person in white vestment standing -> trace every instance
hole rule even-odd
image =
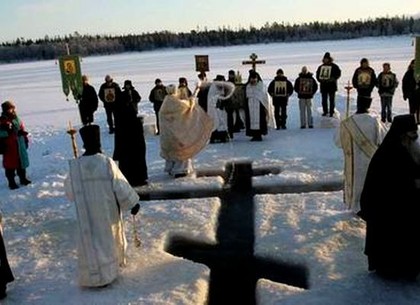
[[[379,116],[369,112],[368,105],[363,104],[356,113],[342,121],[335,136],[335,145],[343,150],[344,158],[344,202],[350,210],[357,214],[360,210],[360,198],[364,183],[369,163],[373,155],[385,136],[388,130],[384,123],[382,123]]]
[[[248,81],[246,85],[246,91],[245,115],[246,135],[252,137],[250,141],[262,141],[262,135],[266,135],[268,132],[268,126],[272,126],[272,117],[273,111],[269,102],[267,89],[258,73],[250,69]],[[293,92],[293,85],[292,90]]]
[[[198,105],[193,97],[186,99],[182,98],[174,85],[169,85],[167,88],[168,95],[166,95],[159,113],[160,126],[161,130],[160,141],[160,156],[165,159],[165,172],[176,178],[194,175],[193,161],[192,158],[207,146],[213,129],[213,121],[202,108]]]
[[[220,142],[224,143],[229,141],[228,126],[228,113],[226,109],[226,103],[233,94],[235,89],[235,85],[230,82],[226,82],[223,75],[217,75],[216,77],[210,85],[208,92],[207,101],[207,114],[212,118],[214,123],[213,128],[213,132],[210,141],[212,143]]]
[[[99,125],[88,125],[83,127],[79,131],[84,144],[85,153],[78,158],[69,161],[70,170],[69,175],[65,182],[66,196],[75,203],[77,218],[78,263],[79,285],[85,287],[103,287],[113,282],[119,274],[119,268],[125,265],[126,241],[122,217],[122,211],[131,210],[131,214],[136,215],[140,207],[138,195],[128,182],[113,159],[101,153],[100,134]]]

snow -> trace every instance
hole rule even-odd
[[[258,191],[254,198],[255,212],[255,255],[305,267],[308,272],[309,290],[259,278],[256,291],[257,304],[420,304],[420,285],[385,281],[367,272],[367,260],[363,253],[365,224],[344,206],[343,193],[336,186],[342,184],[343,152],[334,145],[333,138],[340,119],[345,113],[346,92],[344,88],[362,57],[367,57],[378,74],[381,70],[381,63],[388,61],[400,80],[414,54],[411,37],[370,38],[342,41],[329,41],[161,51],[83,58],[82,71],[90,76],[92,85],[98,90],[105,74],[111,74],[118,83],[131,79],[143,98],[139,109],[145,120],[149,185],[138,189],[140,194],[183,191],[187,190],[198,193],[205,191],[220,192],[225,187],[221,175],[227,161],[251,161],[254,169],[281,169],[273,173],[253,177],[253,186]],[[3,215],[4,234],[8,255],[16,280],[8,285],[8,297],[0,304],[205,304],[209,287],[210,270],[207,266],[165,252],[172,236],[178,236],[212,245],[216,244],[216,232],[221,201],[218,197],[142,201],[141,209],[134,222],[130,214],[124,214],[127,237],[129,241],[127,265],[116,282],[104,289],[82,289],[77,284],[76,264],[77,258],[74,234],[76,222],[74,204],[64,196],[63,182],[68,172],[68,160],[73,158],[70,139],[66,132],[69,122],[77,128],[81,126],[77,109],[71,97],[66,101],[62,93],[58,68],[54,61],[0,65],[0,101],[12,99],[30,134],[30,166],[27,173],[33,184],[10,191],[4,178],[0,180],[0,208]],[[176,83],[179,76],[186,76],[192,89],[195,83],[194,54],[208,54],[210,59],[210,79],[218,74],[226,74],[229,69],[239,70],[245,78],[249,67],[240,65],[253,51],[268,63],[256,67],[267,84],[281,66],[292,83],[305,64],[313,73],[327,50],[342,69],[337,98],[337,118],[331,119],[320,116],[320,94],[314,98],[314,129],[301,130],[296,94],[289,101],[288,130],[270,130],[262,142],[251,142],[243,133],[235,134],[233,141],[222,144],[211,144],[193,160],[198,173],[211,172],[220,176],[172,179],[163,172],[164,162],[159,156],[159,137],[152,135],[154,112],[147,98],[155,78],[161,78],[165,84]],[[103,152],[111,157],[113,150],[113,136],[107,133],[105,114],[102,106],[94,116],[101,129]],[[394,114],[408,113],[408,103],[403,101],[400,85],[394,98]],[[137,249],[133,241],[133,223],[143,244]],[[374,90],[372,111],[379,111],[379,96]],[[356,93],[352,91],[350,113],[354,112]],[[272,192],[284,189],[294,190],[298,193]],[[303,187],[312,187],[312,192],[303,192]],[[334,186],[330,191],[324,191],[324,186]],[[77,143],[80,151],[81,141],[77,135]]]

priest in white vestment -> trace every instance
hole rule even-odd
[[[207,113],[213,120],[213,132],[211,138],[210,143],[214,143],[217,141],[223,142],[227,142],[229,138],[228,129],[228,114],[226,110],[226,106],[223,101],[227,101],[233,94],[235,89],[235,85],[230,82],[226,82],[223,75],[218,75],[210,85],[208,92],[207,101]]]
[[[139,210],[139,196],[130,185],[113,160],[101,153],[99,130],[99,125],[87,125],[79,130],[84,143],[85,153],[81,157],[69,161],[70,169],[69,175],[65,182],[66,193],[69,199],[75,202],[77,218],[78,278],[79,285],[85,287],[102,287],[108,285],[116,279],[119,273],[119,268],[125,264],[126,241],[122,217],[122,211],[130,210],[134,216]]]
[[[213,127],[213,121],[206,113],[196,102],[194,98],[184,99],[180,98],[177,88],[173,85],[168,85],[167,90],[168,94],[165,98],[159,113],[159,117],[161,130],[160,139],[160,156],[165,159],[165,171],[175,178],[190,176],[194,174],[193,157],[206,147],[209,141]]]
[[[250,141],[262,141],[262,135],[266,135],[268,131],[268,126],[273,127],[273,110],[268,97],[267,89],[258,73],[253,70],[250,70],[248,82],[246,85],[245,121],[246,129],[246,135],[252,137]]]
[[[360,212],[360,197],[363,187],[369,163],[373,155],[385,136],[388,130],[385,124],[382,123],[379,117],[375,114],[368,112],[368,108],[360,109],[356,113],[342,121],[335,136],[335,143],[337,147],[342,148],[344,156],[344,204],[355,213]]]

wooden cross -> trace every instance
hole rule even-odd
[[[257,60],[258,56],[254,53],[252,53],[249,58],[252,60],[241,61],[243,65],[250,64],[252,65],[252,68],[255,72],[256,70],[256,64],[264,64],[266,63],[265,60]]]

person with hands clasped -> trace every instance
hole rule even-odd
[[[27,185],[32,182],[26,178],[26,169],[29,165],[29,159],[27,151],[29,142],[28,133],[25,129],[23,122],[16,113],[16,105],[11,101],[6,101],[1,104],[2,112],[0,119],[0,141],[3,152],[3,166],[5,170],[5,175],[8,181],[9,188],[13,190],[19,188],[15,181],[15,175],[17,174],[21,185]]]

